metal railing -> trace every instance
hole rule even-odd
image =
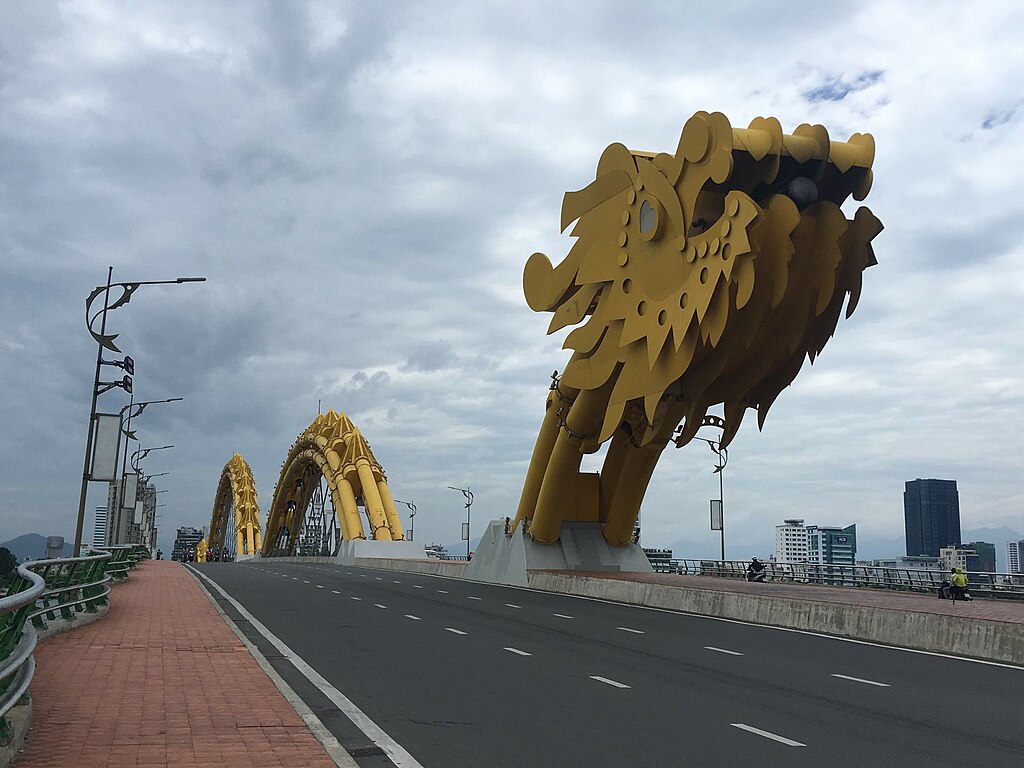
[[[864,565],[836,565],[809,563],[781,563],[769,561],[764,563],[767,581],[812,584],[832,586],[885,589],[889,590],[936,593],[949,576],[947,572],[939,571]],[[966,572],[969,593],[975,596],[1000,599],[1024,599],[1024,575],[982,572]],[[680,559],[651,563],[657,572],[737,578],[745,578],[748,561]]]
[[[142,560],[150,557],[147,549],[137,546],[121,546],[95,550],[87,556],[34,561],[19,565],[6,590],[6,596],[0,599],[0,741],[8,736],[10,726],[6,719],[7,712],[16,705],[27,690],[35,671],[34,651],[38,640],[38,630],[46,629],[48,623],[61,619],[72,621],[81,612],[95,614],[106,602],[112,580],[126,578],[129,570]]]

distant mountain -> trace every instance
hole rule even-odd
[[[37,560],[46,558],[46,541],[47,537],[36,533],[28,533],[0,544],[0,546],[5,547],[14,554],[20,563],[30,560]],[[66,540],[62,556],[71,557],[73,550],[73,543]]]

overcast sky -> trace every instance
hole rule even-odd
[[[522,268],[534,250],[560,261],[573,241],[558,231],[562,195],[592,182],[600,152],[613,141],[646,151],[674,151],[684,121],[697,110],[722,111],[739,127],[758,116],[777,116],[788,133],[802,122],[822,123],[836,139],[870,131],[877,142],[874,187],[866,202],[885,224],[857,311],[776,403],[761,433],[749,417],[733,443],[724,479],[728,555],[768,554],[774,526],[794,515],[824,526],[856,523],[861,537],[903,537],[902,484],[919,476],[957,479],[964,528],[1007,526],[1023,531],[1024,222],[1020,170],[1024,147],[1024,12],[1018,3],[524,2],[52,2],[16,0],[0,7],[0,447],[0,540],[31,531],[73,538],[96,346],[84,327],[84,299],[113,265],[115,282],[206,275],[207,284],[142,288],[108,323],[136,364],[136,399],[185,398],[181,403],[151,407],[136,424],[143,446],[175,444],[143,463],[161,488],[160,542],[166,553],[178,525],[207,526],[221,469],[239,451],[253,468],[264,520],[286,450],[322,407],[346,411],[371,443],[397,498],[416,501],[416,539],[457,543],[463,498],[445,486],[472,487],[475,537],[490,519],[514,514],[552,371],[565,367],[564,332],[546,337],[547,315],[531,312],[522,295]],[[706,444],[665,452],[642,507],[644,543],[714,556],[719,545],[708,524],[708,500],[719,492]],[[100,397],[100,410],[118,411],[128,399],[119,389]],[[106,487],[91,485],[86,540]]]

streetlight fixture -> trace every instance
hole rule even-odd
[[[409,536],[409,541],[414,541],[414,520],[416,513],[417,507],[415,503],[407,501],[403,501],[395,499],[395,503],[401,503],[407,506],[409,510],[410,523]]]
[[[467,542],[467,561],[470,561],[470,535],[471,513],[471,507],[473,502],[474,496],[468,488],[463,488],[448,486],[449,489],[458,491],[462,493],[466,499],[467,521],[463,525],[463,537]]]
[[[108,276],[105,285],[95,287],[86,300],[86,322],[88,331],[98,344],[96,363],[92,387],[89,423],[88,428],[73,555],[80,557],[88,483],[91,479],[90,462],[93,451],[93,437],[97,419],[96,410],[98,396],[118,386],[131,394],[134,362],[128,355],[122,361],[104,361],[103,349],[120,354],[120,348],[113,342],[119,334],[106,334],[107,312],[128,304],[134,292],[144,285],[180,284],[205,281],[206,277],[180,277],[172,280],[111,283],[113,266],[108,269]],[[102,365],[115,366],[125,371],[123,378],[117,381],[101,382],[100,376]],[[103,297],[102,308],[92,314],[92,306],[101,293]],[[113,288],[121,288],[121,295],[111,304],[110,295]],[[99,317],[100,327],[98,332],[92,327]]]
[[[149,453],[160,450],[171,449],[176,446],[171,445],[165,445],[165,446],[145,448],[146,449],[139,449],[132,453],[130,461],[132,467],[135,472],[140,473],[141,471],[138,465]]]
[[[724,523],[724,469],[728,460],[728,450],[721,444],[724,436],[725,421],[720,417],[707,414],[702,421],[701,427],[710,426],[724,430],[717,441],[705,438],[697,437],[692,438],[707,443],[718,459],[713,471],[719,475],[719,496],[716,509],[715,500],[711,500],[711,530],[720,530],[721,542],[721,560],[725,562]],[[675,440],[677,448],[683,447],[678,434]],[[676,431],[681,432],[682,426]]]

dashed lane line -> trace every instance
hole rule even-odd
[[[361,601],[362,599],[361,597],[351,596],[350,595],[350,599],[357,601]]]
[[[386,605],[380,604],[374,604],[375,607],[382,609],[386,609],[387,607]]]
[[[440,589],[436,592],[443,594],[448,594],[448,591],[446,590],[440,590]]]
[[[514,654],[522,656],[532,656],[532,654],[528,652],[512,647],[506,647],[502,649]]]
[[[731,650],[710,646],[705,646],[705,649],[724,654],[736,656],[743,656],[743,653]]]
[[[557,613],[553,613],[552,615],[559,618],[566,619],[571,619],[575,618],[573,616]]]
[[[339,595],[341,594],[339,591],[335,590],[331,590],[333,594]]]
[[[505,603],[505,606],[516,609],[521,609],[521,606],[516,604],[509,603]]]
[[[645,634],[645,631],[627,627],[619,626],[615,628],[618,630],[636,634]]]
[[[317,588],[323,589],[326,588],[322,585],[316,585]]]
[[[410,614],[405,614],[405,617],[410,619],[413,620],[417,621],[421,620],[420,617]]]
[[[778,742],[793,747],[805,747],[806,744],[748,725],[743,723],[731,723],[730,725],[737,728]]]
[[[420,589],[422,589],[425,588],[421,585],[414,585],[413,584],[414,588]]]
[[[880,687],[891,687],[889,684],[840,674],[834,673],[830,676],[846,680]]]
[[[476,596],[467,596],[467,599],[472,600],[476,600],[478,601],[483,599],[483,598]]]
[[[629,685],[616,681],[600,676],[591,675],[589,678],[620,689],[631,689]]]
[[[461,635],[467,635],[467,633],[461,630],[454,628],[449,627],[445,627],[445,630],[454,634]]]

